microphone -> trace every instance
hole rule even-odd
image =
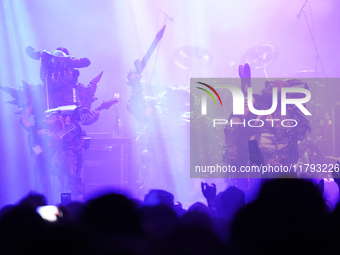
[[[305,9],[304,9],[308,1],[309,0],[306,0],[299,12],[296,17],[296,18],[300,18],[302,14],[303,11],[304,13]]]
[[[166,17],[167,18],[168,18],[171,23],[172,21],[173,23],[174,19],[166,13],[161,9],[158,10],[161,11]]]

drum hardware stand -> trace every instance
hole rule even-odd
[[[315,38],[312,31],[309,23],[307,17],[305,9],[305,5],[308,3],[308,0],[306,0],[299,13],[297,16],[297,18],[299,18],[302,12],[305,18],[306,23],[314,46],[315,52],[315,73],[317,77],[317,63],[319,60],[322,71],[324,75],[324,78],[327,78],[326,75],[322,61],[320,57],[320,56],[315,40]],[[309,1],[309,5],[311,5],[310,3]]]

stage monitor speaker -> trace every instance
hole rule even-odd
[[[90,146],[83,154],[84,177],[86,193],[90,193],[100,189],[108,188],[109,187],[113,189],[126,189],[131,181],[131,140],[128,138],[103,138],[105,139],[95,138],[96,139],[91,139]]]

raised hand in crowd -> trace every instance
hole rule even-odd
[[[208,206],[212,212],[215,212],[216,210],[216,201],[215,203],[216,195],[216,186],[213,182],[210,187],[209,185],[210,184],[201,182],[201,187],[202,193],[206,199],[207,201]]]

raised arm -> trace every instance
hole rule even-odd
[[[208,206],[211,211],[213,216],[216,216],[216,186],[213,182],[210,187],[209,185],[210,184],[201,182],[201,187],[202,193],[206,199],[207,201]]]
[[[135,72],[130,71],[132,72],[129,72],[127,77],[128,79],[128,83],[127,83],[131,88],[131,92],[130,97],[127,104],[127,108],[130,113],[134,116],[135,116],[138,121],[144,123],[148,123],[149,119],[147,110],[148,108],[148,104],[147,100],[143,97],[142,93],[143,89],[140,81],[141,77]]]

